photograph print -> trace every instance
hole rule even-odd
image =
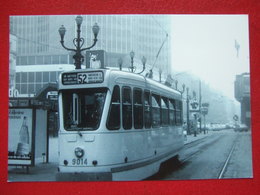
[[[9,88],[8,153],[8,182],[45,181],[128,181],[161,180],[228,179],[253,178],[250,95],[249,32],[248,15],[147,15],[30,15],[10,16]]]

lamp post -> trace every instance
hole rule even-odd
[[[190,130],[189,115],[189,89],[187,86],[186,90],[187,94],[186,100],[187,104],[187,134],[190,134]]]
[[[133,66],[133,62],[135,62],[133,60],[135,55],[134,51],[131,51],[130,54],[131,62],[131,66],[129,68],[133,74],[134,70],[135,72],[136,67]]]
[[[93,43],[90,47],[82,48],[82,47],[84,43],[84,40],[81,36],[80,38],[81,31],[82,30],[80,30],[83,19],[83,17],[81,16],[77,16],[75,20],[76,20],[77,28],[77,37],[73,39],[73,43],[75,47],[75,49],[67,48],[64,44],[64,38],[66,30],[64,26],[63,25],[59,28],[59,32],[61,39],[60,44],[61,42],[62,47],[69,51],[71,51],[75,52],[75,55],[73,57],[75,61],[74,66],[75,64],[75,69],[81,69],[81,64],[82,64],[84,60],[84,56],[81,53],[82,51],[90,49],[95,46],[98,39],[97,38],[99,31],[99,27],[96,22],[92,28],[92,29],[94,36]]]

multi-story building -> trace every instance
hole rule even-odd
[[[248,73],[242,73],[244,74],[236,75],[235,86],[235,96],[236,100],[240,102],[241,106],[241,118],[240,122],[246,124],[249,128],[251,125],[251,118],[250,99],[250,74]]]

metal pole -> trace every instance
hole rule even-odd
[[[133,73],[134,68],[133,63],[133,57],[131,57],[131,72]]]
[[[206,134],[206,121],[205,116],[207,115],[204,115],[204,134]]]
[[[187,96],[186,100],[187,104],[187,134],[190,134],[190,130],[189,117],[189,97],[188,92],[189,94],[189,88],[186,88],[187,92]]]
[[[201,116],[201,103],[202,99],[201,90],[201,80],[199,80],[199,111],[200,117],[199,115],[200,119],[199,123],[200,125],[199,124],[200,130],[200,134],[201,132],[201,125],[202,127],[201,123],[202,125]]]

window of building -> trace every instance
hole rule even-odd
[[[21,59],[21,65],[27,65],[28,64],[27,60],[27,56],[23,56],[19,59]]]
[[[122,106],[123,122],[123,128],[127,130],[127,129],[131,129],[132,127],[132,103],[131,92],[131,88],[129,87],[123,87],[122,92]]]
[[[21,75],[21,82],[23,83],[27,83],[27,72],[22,72]]]
[[[151,106],[150,93],[149,91],[145,91],[144,94],[144,114],[145,128],[151,128]]]
[[[44,56],[44,64],[51,64],[51,56],[47,55],[49,56]]]
[[[43,72],[43,82],[49,82],[49,72]]]
[[[35,65],[36,64],[35,57],[36,56],[28,56],[28,65]]]
[[[28,94],[34,94],[35,92],[34,86],[36,85],[33,84],[28,84]]]
[[[137,129],[142,129],[143,127],[143,107],[142,90],[139,88],[134,88],[133,93],[133,102],[134,104],[133,109],[134,113],[133,111],[134,117],[134,128]]]
[[[18,90],[19,93],[21,93],[21,91],[20,87],[21,87],[20,83],[18,84],[17,82],[16,85],[15,85],[17,90]]]
[[[50,72],[50,82],[56,82],[57,78],[56,77],[56,72]]]
[[[21,80],[21,73],[17,73],[15,74],[16,78],[16,83],[20,83],[21,82],[20,78]]]
[[[37,83],[41,83],[42,81],[42,72],[36,72],[36,81]]]
[[[42,88],[42,84],[36,84],[35,87],[35,92],[36,92]]]
[[[169,108],[168,103],[168,99],[163,97],[161,99],[161,107],[162,121],[162,125],[165,126],[169,125],[169,111],[168,106]]]
[[[120,127],[120,90],[119,86],[116,85],[113,90],[113,92],[111,100],[107,122],[107,128],[110,130],[118,130]]]
[[[27,94],[28,90],[27,89],[27,84],[21,84],[21,88],[20,93],[23,94]]]
[[[29,76],[29,83],[31,83],[35,82],[35,72],[30,72],[27,74],[29,74],[28,78]]]
[[[161,124],[161,119],[160,104],[160,97],[158,95],[152,94],[152,102],[151,100],[152,104],[152,126],[155,127],[159,127]]]
[[[169,104],[169,113],[170,125],[175,125],[176,124],[175,109],[175,104],[174,100],[170,99]]]
[[[52,64],[59,64],[59,56],[58,55],[54,55],[53,57],[52,55]]]
[[[44,60],[43,56],[37,56],[36,59],[36,64],[40,65],[44,64]]]
[[[60,64],[68,64],[68,56],[66,55],[61,55],[60,58]]]

